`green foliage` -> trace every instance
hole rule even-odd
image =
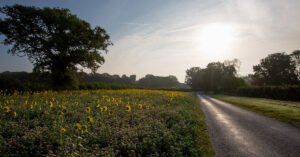
[[[136,83],[136,75],[129,75],[131,76],[122,75],[121,77],[118,75],[111,75],[107,73],[99,74],[101,73],[93,73],[89,74],[82,72],[78,73],[79,76],[81,81],[86,82],[98,83],[100,82],[102,83],[117,84],[135,85]]]
[[[9,72],[5,71],[7,72],[0,73],[0,90],[7,91],[5,92],[11,93],[15,91],[34,91],[47,90],[51,88],[48,82],[49,82],[49,76],[40,74],[41,73],[37,73],[17,72]]]
[[[54,86],[58,88],[74,88],[71,86],[76,86],[76,78],[74,74],[76,71],[78,65],[90,69],[95,72],[105,60],[101,54],[102,51],[107,52],[107,47],[112,44],[109,40],[109,36],[106,34],[105,30],[98,26],[92,29],[90,24],[74,15],[68,9],[56,8],[41,8],[15,5],[0,8],[0,12],[6,15],[5,19],[0,19],[0,33],[6,37],[3,42],[6,45],[12,45],[8,52],[14,55],[23,56],[28,56],[29,60],[34,64],[34,71],[41,72],[49,72],[51,76]]]
[[[236,75],[239,61],[238,60],[234,60],[232,61],[226,61],[222,63],[220,62],[213,62],[208,64],[206,68],[202,69],[199,67],[193,67],[187,70],[186,73],[186,83],[191,86],[194,90],[199,90],[217,92],[229,92],[233,91],[238,87],[246,85],[243,79],[237,77]]]
[[[176,88],[181,85],[180,84],[175,76],[170,76],[164,77],[147,74],[147,75],[139,80],[138,80],[137,84],[142,87],[149,88],[163,89],[166,88]]]
[[[283,101],[267,99],[255,98],[240,97],[232,96],[219,95],[215,95],[214,97],[223,101],[225,101],[239,106],[242,107],[255,111],[267,116],[270,117],[277,119],[281,121],[286,122],[300,128],[300,102]]]
[[[300,101],[300,87],[298,86],[255,86],[253,87],[244,87],[237,89],[237,90],[236,94],[241,96],[256,97],[267,98],[285,100],[289,100]]]
[[[79,78],[68,80],[73,82],[66,89],[119,89],[145,88],[152,89],[180,90],[188,91],[189,89],[186,85],[178,82],[176,77],[163,77],[155,76],[151,75],[151,79],[147,78],[141,78],[142,82],[136,81],[136,75],[125,76],[127,75],[118,76],[120,75],[110,75],[106,73],[102,74],[94,73],[89,74],[82,72],[72,73],[66,74],[72,76],[70,77]],[[44,73],[40,73],[32,72],[34,73],[20,72],[4,72],[0,74],[0,89],[9,93],[13,93],[15,91],[37,91],[55,89],[50,83],[51,78],[50,74]],[[142,83],[146,80],[146,84]]]
[[[253,83],[256,85],[295,85],[300,83],[300,82],[297,75],[299,71],[297,73],[297,64],[299,67],[299,55],[297,58],[297,51],[295,51],[293,55],[288,55],[284,53],[274,53],[269,55],[265,58],[261,60],[260,64],[253,66],[254,73],[253,78]]]
[[[20,156],[192,156],[198,157],[201,156],[213,156],[213,151],[210,144],[203,114],[196,98],[190,93],[152,90],[101,90],[93,91],[68,91],[52,92],[48,91],[30,94],[26,93],[22,95],[16,93],[12,95],[5,95],[1,94],[0,101],[0,139],[1,143],[0,148],[0,154],[10,154]],[[89,116],[94,118],[92,124],[88,120]],[[9,106],[9,111],[5,110]],[[12,114],[16,111],[16,115]]]

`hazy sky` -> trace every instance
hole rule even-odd
[[[26,1],[0,0],[0,6],[16,4],[32,5],[41,7],[46,6],[56,6],[68,8],[79,17],[89,22],[94,26],[98,25],[106,29],[114,45],[109,48],[109,53],[105,55],[106,62],[98,71],[100,74],[106,72],[112,74],[136,74],[138,78],[148,74],[160,75],[164,76],[171,75],[175,75],[183,83],[185,75],[185,70],[193,66],[199,66],[204,68],[209,62],[236,58],[240,60],[242,64],[239,72],[242,75],[252,73],[252,66],[259,63],[259,60],[271,53],[278,52],[292,52],[293,50],[300,49],[300,0],[92,0],[85,1],[73,0],[28,0]],[[0,71],[31,71],[32,67],[31,63],[26,58],[20,58],[6,53],[7,47],[0,45]]]

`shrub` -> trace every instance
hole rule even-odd
[[[241,96],[256,97],[267,98],[283,100],[287,100],[300,101],[300,86],[263,86],[261,87],[245,87],[237,89],[236,94]]]

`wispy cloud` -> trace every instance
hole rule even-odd
[[[171,33],[175,33],[184,31],[188,31],[198,29],[202,27],[202,25],[201,24],[197,24],[195,25],[191,25],[183,27],[176,28],[166,32],[166,34]]]
[[[147,26],[151,24],[140,23],[132,22],[123,22],[119,24],[125,25],[129,25],[142,26]]]

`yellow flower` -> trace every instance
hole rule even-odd
[[[127,112],[131,112],[131,106],[130,105],[126,105],[126,110]]]
[[[3,111],[7,113],[11,111],[10,107],[6,106],[2,109],[5,110]]]
[[[75,129],[78,130],[82,129],[81,128],[81,125],[78,123],[75,124]]]
[[[18,115],[16,114],[18,113],[14,112],[12,113],[13,117],[16,117]]]
[[[138,107],[140,110],[144,107],[143,106],[142,104],[139,104]]]
[[[108,108],[107,106],[102,106],[104,107],[100,107],[100,111],[103,112],[107,112]]]
[[[62,127],[60,130],[60,133],[65,133],[66,131],[66,129]]]
[[[52,108],[54,107],[52,106],[54,106],[52,101],[50,101],[50,103],[49,107]]]
[[[63,111],[59,111],[58,114],[62,116],[64,115],[64,112]]]
[[[82,125],[82,129],[83,131],[87,131],[87,127],[88,129],[87,125]]]
[[[90,113],[91,111],[91,107],[86,107],[86,111],[85,109],[86,113]]]
[[[98,108],[102,106],[98,103],[96,107]]]
[[[94,121],[93,117],[89,116],[87,119],[88,123],[93,123]]]
[[[106,112],[108,110],[107,106],[104,106],[103,108],[103,112]]]

